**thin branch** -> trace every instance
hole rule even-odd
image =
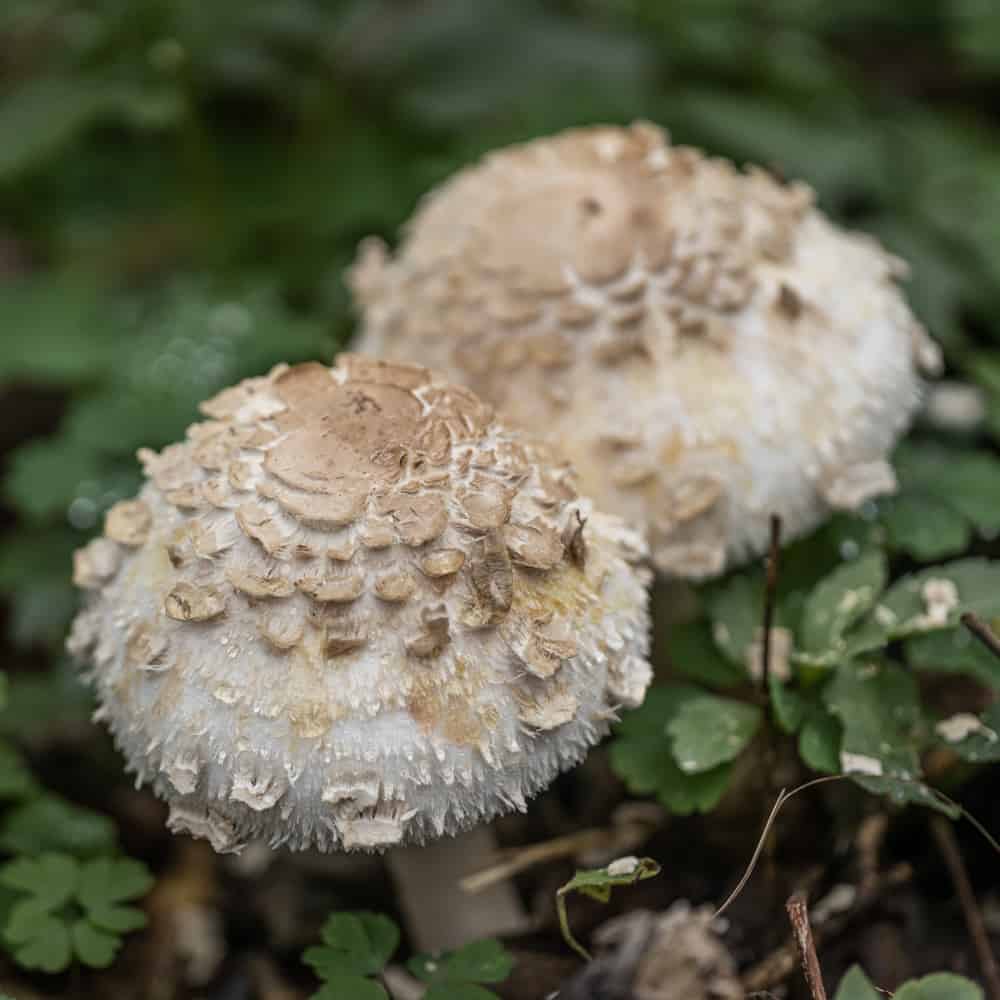
[[[782,525],[780,515],[772,514],[770,520],[770,544],[766,564],[766,582],[763,618],[762,659],[761,684],[765,694],[769,689],[771,659],[771,632],[776,601],[776,595],[779,573],[779,561],[781,530]]]
[[[789,898],[786,903],[786,908],[793,931],[804,975],[813,1000],[828,1000],[809,920],[808,907],[804,896],[796,894]]]
[[[996,656],[1000,658],[1000,639],[988,624],[973,612],[967,612],[961,615],[961,623],[988,649]]]
[[[1000,1000],[1000,971],[981,912],[977,903],[970,879],[955,836],[951,823],[943,817],[936,816],[931,819],[931,829],[955,887],[984,978],[987,984],[991,1000]]]
[[[885,894],[912,879],[913,869],[908,863],[903,862],[896,865],[861,889],[850,909],[837,913],[813,928],[814,938],[820,942],[835,938],[851,924],[881,902]],[[788,978],[794,970],[797,958],[797,949],[794,940],[788,940],[744,973],[741,978],[744,989],[752,996],[757,991],[772,987]]]

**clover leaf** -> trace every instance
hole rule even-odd
[[[409,971],[416,977],[429,985],[424,1000],[495,1000],[495,993],[483,988],[480,984],[501,982],[509,976],[514,962],[501,943],[493,939],[486,939],[468,944],[454,952],[439,957],[424,955],[415,956],[407,964]]]
[[[322,945],[310,947],[302,954],[303,961],[312,967],[324,985],[312,1000],[387,1000],[387,994],[382,986],[369,977],[381,972],[398,946],[400,933],[396,923],[384,916],[368,912],[344,913],[331,914],[320,931]]]
[[[122,944],[121,934],[144,927],[147,919],[140,909],[122,904],[146,894],[154,881],[143,863],[125,858],[100,858],[83,863],[66,854],[47,853],[34,857],[17,858],[0,868],[0,883],[24,897],[12,906],[3,930],[4,939],[18,963],[27,968],[50,972],[62,971],[76,958],[86,965],[100,969],[110,965]]]

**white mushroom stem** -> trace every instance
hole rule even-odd
[[[390,850],[386,857],[413,947],[419,951],[431,953],[453,950],[471,941],[523,931],[528,926],[529,917],[512,883],[505,881],[494,884],[484,891],[474,894],[464,891],[459,884],[461,879],[495,862],[498,851],[492,827],[483,826],[456,837],[439,840],[423,847],[407,847]]]

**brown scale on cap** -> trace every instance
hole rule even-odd
[[[209,836],[217,846],[252,832],[290,843],[373,847],[459,828],[523,800],[596,739],[621,700],[619,674],[635,676],[629,703],[639,700],[648,680],[644,578],[618,522],[594,515],[572,489],[570,474],[546,450],[495,422],[491,409],[466,390],[442,382],[424,369],[347,355],[332,369],[316,364],[282,367],[226,390],[202,406],[209,420],[191,427],[185,443],[139,454],[149,479],[140,496],[110,510],[104,536],[77,553],[74,578],[93,595],[73,630],[72,649],[92,661],[103,710],[132,765],[173,805],[171,825]],[[372,754],[383,760],[383,798],[346,793]],[[431,779],[462,781],[472,798],[456,802]]]
[[[685,576],[711,575],[766,548],[769,514],[782,515],[787,538],[806,531],[832,509],[852,508],[894,484],[885,456],[918,401],[918,367],[934,369],[939,354],[894,287],[902,265],[869,239],[837,229],[814,207],[810,188],[671,144],[660,128],[640,124],[577,129],[501,150],[456,174],[422,200],[394,257],[380,240],[365,240],[350,279],[364,318],[359,350],[394,360],[425,362],[472,388],[514,424],[546,434],[575,465],[583,491],[603,509],[645,526],[658,569]]]

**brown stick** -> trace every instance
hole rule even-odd
[[[912,879],[912,869],[908,863],[900,863],[882,875],[859,894],[856,902],[850,910],[833,917],[814,929],[814,938],[821,941],[835,938],[880,901],[886,893]],[[744,989],[750,994],[776,985],[784,980],[795,970],[796,950],[794,943],[790,941],[783,944],[744,973],[741,978]]]
[[[803,972],[813,1000],[827,1000],[827,995],[809,921],[808,908],[805,898],[800,895],[793,895],[786,903],[786,908],[792,927],[799,954]]]
[[[985,647],[1000,658],[1000,639],[987,623],[974,613],[967,612],[961,615],[961,623],[981,641]]]
[[[955,887],[991,1000],[1000,1000],[1000,970],[990,942],[988,933],[971,884],[951,823],[943,817],[936,816],[931,819],[931,829]]]
[[[761,685],[766,695],[769,689],[769,684],[771,653],[771,631],[773,621],[779,572],[779,561],[781,530],[781,517],[772,513],[770,520],[770,541],[769,552],[766,563],[766,582],[763,621]]]

